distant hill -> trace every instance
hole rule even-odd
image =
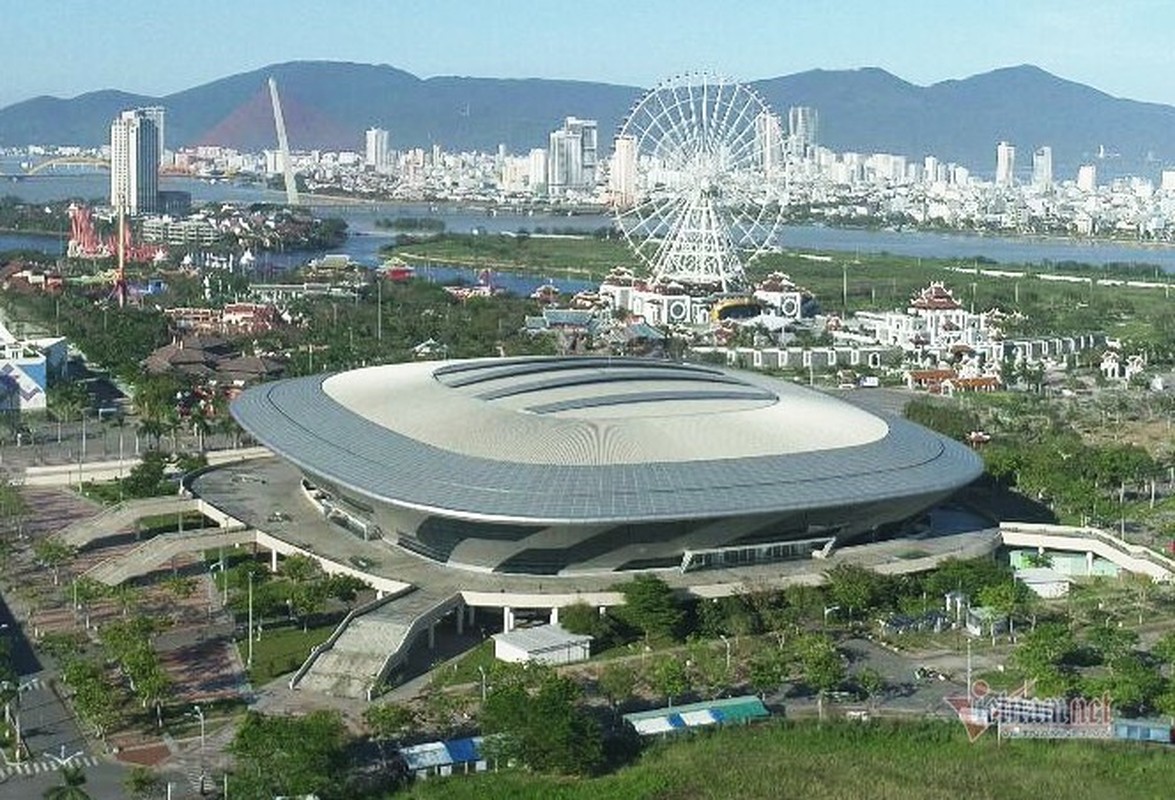
[[[395,148],[441,146],[448,150],[493,150],[502,142],[513,153],[545,146],[548,134],[568,114],[599,120],[602,150],[643,90],[637,87],[538,79],[517,80],[458,77],[419,78],[392,66],[299,60],[229,77],[164,97],[153,98],[106,90],[66,100],[40,97],[0,109],[0,147],[33,143],[97,145],[107,140],[110,120],[123,108],[149,104],[166,105],[168,145],[219,144],[252,151],[275,145],[266,78],[278,80],[292,148],[363,149],[363,131],[372,125],[388,128]],[[1025,64],[920,88],[877,68],[841,71],[815,70],[753,83],[775,110],[784,115],[790,105],[811,105],[819,110],[820,142],[838,151],[895,152],[918,160],[930,153],[988,176],[994,168],[995,144],[1002,139],[1016,144],[1019,170],[1027,176],[1033,149],[1046,143],[1053,148],[1055,175],[1071,178],[1079,164],[1093,161],[1102,149],[1106,157],[1097,162],[1102,176],[1127,172],[1154,176],[1162,165],[1175,162],[1175,107],[1120,99]]]

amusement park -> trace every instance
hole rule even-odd
[[[33,651],[52,654],[42,674],[62,691],[14,695],[0,784],[53,778],[74,756],[90,770],[151,768],[192,795],[266,796],[377,797],[511,774],[529,783],[552,773],[625,779],[680,747],[719,767],[711,746],[841,749],[881,764],[887,747],[965,755],[962,722],[998,731],[997,742],[1039,736],[1172,742],[1171,624],[1173,560],[1161,542],[1175,496],[1162,424],[1172,411],[1153,384],[1165,355],[1125,335],[1166,298],[1164,284],[1105,275],[806,251],[786,241],[793,171],[810,156],[753,86],[708,73],[683,73],[639,94],[619,128],[606,167],[597,162],[595,121],[566,116],[541,170],[549,196],[522,212],[491,204],[463,211],[470,231],[445,229],[449,200],[434,197],[399,218],[387,199],[348,198],[371,225],[322,218],[306,154],[291,148],[275,79],[258,90],[272,110],[276,147],[264,156],[282,202],[192,204],[190,193],[161,191],[162,109],[124,110],[113,122],[110,160],[68,155],[31,166],[29,177],[76,165],[111,170],[110,203],[61,202],[69,237],[58,260],[19,255],[4,267],[3,339],[13,426],[0,432],[0,519],[15,532],[6,609]],[[364,181],[413,182],[447,157],[409,152],[399,173],[378,158],[358,169]],[[35,701],[63,709],[62,734],[31,723]],[[1085,708],[1085,696],[1103,704],[1079,735],[1059,708]],[[265,271],[274,253],[300,263]],[[1090,327],[1096,313],[1120,327]],[[362,245],[377,264],[350,257]]]

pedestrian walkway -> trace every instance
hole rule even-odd
[[[76,522],[58,533],[57,537],[63,544],[80,549],[101,538],[110,537],[130,528],[132,524],[145,517],[195,512],[201,508],[198,500],[176,496],[167,496],[121,502],[104,510],[94,517]]]
[[[198,792],[203,788],[209,788],[214,785],[211,776],[223,773],[227,765],[226,749],[236,734],[236,724],[229,723],[207,735],[202,748],[198,739],[185,741],[182,747],[173,741],[174,754],[167,763],[167,771],[182,775],[194,791]],[[201,776],[205,778],[201,787]]]
[[[404,658],[415,637],[438,620],[461,606],[459,594],[443,591],[415,590],[391,600],[367,612],[344,621],[327,646],[315,649],[307,663],[291,682],[291,686],[334,696],[353,698],[369,698],[373,689],[386,675],[389,668]]]
[[[17,776],[29,777],[49,772],[59,771],[66,766],[87,767],[100,763],[100,758],[87,754],[80,754],[60,760],[52,755],[47,755],[32,761],[9,765],[0,769],[0,781],[4,781]]]

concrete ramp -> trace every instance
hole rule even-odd
[[[165,565],[175,556],[187,553],[256,542],[256,531],[242,526],[227,528],[213,527],[158,535],[123,554],[100,562],[84,574],[90,578],[109,586],[116,586],[130,578],[147,574]]]
[[[201,500],[176,496],[167,496],[121,502],[104,510],[94,517],[76,522],[57,533],[56,538],[65,544],[80,550],[95,541],[130,531],[134,523],[143,518],[157,515],[189,513],[201,510]]]
[[[291,687],[339,697],[370,699],[374,690],[393,667],[405,658],[416,636],[456,608],[461,607],[461,596],[455,593],[417,589],[373,606],[363,613],[354,613],[342,622],[330,639],[311,654],[307,661],[290,682]]]

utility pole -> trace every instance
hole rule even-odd
[[[253,573],[251,569],[248,573],[248,608],[247,633],[248,639],[246,668],[251,669],[253,661],[253,639],[254,635],[253,600]]]

